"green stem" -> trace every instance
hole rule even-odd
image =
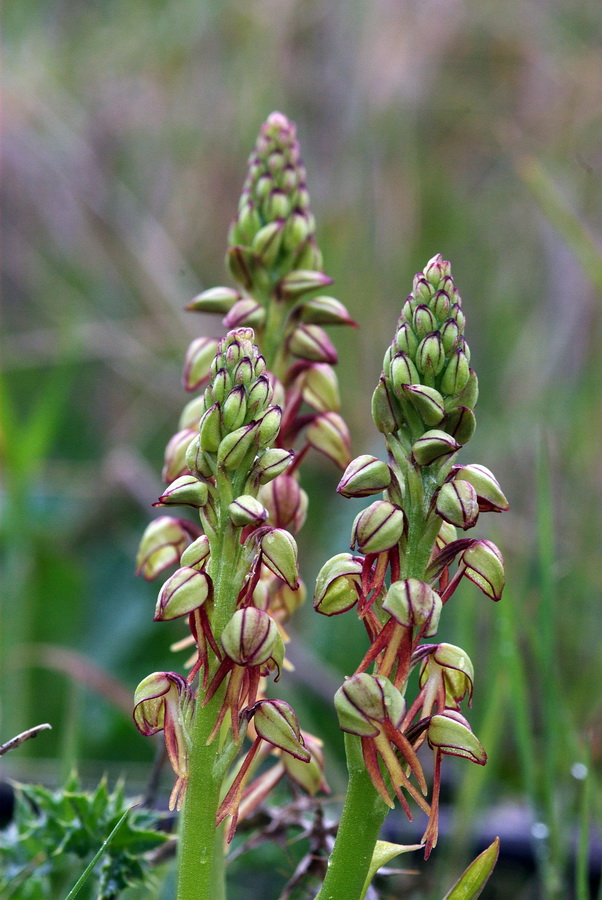
[[[324,882],[315,900],[361,900],[364,894],[364,888],[377,839],[386,815],[389,809],[377,793],[364,764],[359,738],[345,733],[345,744],[349,781],[345,802],[335,844]]]
[[[213,770],[219,755],[219,742],[215,739],[208,747],[206,742],[213,728],[220,707],[221,697],[214,697],[206,707],[197,706],[195,716],[189,767],[189,776],[182,815],[179,856],[179,866],[177,900],[212,900],[217,896],[224,896],[223,881],[223,867],[219,859],[220,854],[216,844],[216,815],[221,795],[221,778],[215,776]],[[222,884],[218,885],[213,881],[220,870]]]
[[[177,900],[221,900],[226,897],[224,876],[222,828],[216,830],[216,815],[222,794],[223,770],[216,765],[221,754],[218,737],[207,746],[207,741],[213,730],[223,701],[223,691],[218,691],[205,707],[198,701],[195,713],[189,759],[189,772],[181,825]],[[235,529],[225,515],[219,518],[217,539],[212,547],[211,573],[214,586],[214,612],[212,624],[214,635],[218,641],[234,610],[239,589],[235,576],[241,549],[239,538],[240,529]]]

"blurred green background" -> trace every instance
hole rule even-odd
[[[437,251],[450,260],[468,319],[467,334],[481,386],[477,433],[461,460],[485,464],[496,473],[512,505],[508,514],[483,518],[476,530],[501,545],[508,569],[508,593],[496,608],[470,584],[455,596],[441,638],[466,647],[476,667],[473,725],[491,755],[486,770],[450,765],[460,810],[450,828],[445,873],[457,874],[477,816],[486,834],[520,827],[540,864],[539,881],[515,873],[515,897],[564,897],[586,878],[589,825],[601,816],[598,782],[602,750],[601,490],[602,96],[602,6],[595,0],[258,0],[245,2],[7,0],[4,5],[3,280],[0,395],[0,451],[2,459],[2,619],[0,623],[0,741],[35,723],[50,721],[54,729],[7,757],[2,771],[21,778],[56,780],[76,762],[85,777],[125,772],[134,792],[146,779],[155,748],[134,730],[128,709],[133,688],[148,671],[180,667],[168,648],[181,630],[151,622],[157,588],[133,577],[136,546],[160,489],[161,456],[186,398],[179,382],[184,351],[194,335],[223,333],[218,319],[181,312],[199,290],[227,282],[223,264],[226,237],[259,125],[274,108],[296,120],[326,269],[360,329],[335,331],[345,416],[353,431],[353,453],[382,453],[369,413],[371,394],[413,274]],[[293,700],[305,728],[330,738],[328,775],[335,792],[342,789],[341,741],[329,704],[334,690],[365,652],[361,633],[350,618],[321,619],[307,605],[292,628],[297,673],[283,681],[281,695]],[[339,473],[314,459],[308,483],[313,509],[300,540],[303,575],[310,586],[324,559],[346,548],[357,505],[334,494]]]

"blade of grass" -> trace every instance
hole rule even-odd
[[[587,276],[600,294],[602,294],[602,255],[594,239],[577,215],[569,206],[554,181],[539,160],[525,153],[515,158],[515,168],[520,178],[529,190],[544,214],[576,256]]]
[[[125,811],[115,826],[105,840],[95,855],[67,895],[65,900],[73,900],[77,895],[88,879],[96,865],[117,833],[130,812],[138,805],[134,804]]]
[[[593,777],[589,752],[584,748],[581,755],[582,761],[573,766],[572,773],[579,783],[578,812],[578,838],[575,865],[575,890],[576,900],[590,900],[589,883],[588,884],[589,871],[590,832],[593,809]]]
[[[541,440],[537,462],[537,488],[538,580],[540,601],[538,612],[538,638],[534,647],[540,676],[542,723],[542,739],[539,751],[541,763],[540,776],[540,794],[548,835],[546,852],[542,854],[542,873],[545,880],[546,896],[551,899],[566,896],[563,872],[566,854],[564,848],[555,795],[559,777],[559,761],[569,749],[566,739],[573,729],[566,718],[562,687],[558,676],[556,620],[556,552],[554,534],[554,515],[552,505],[552,490],[548,446]]]

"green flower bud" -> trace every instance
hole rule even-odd
[[[444,713],[432,716],[429,722],[427,733],[428,744],[432,749],[436,749],[445,754],[463,757],[480,765],[485,765],[487,761],[487,755],[481,744],[470,729],[467,720],[456,711],[447,709]]]
[[[437,494],[436,511],[444,520],[455,526],[466,530],[474,526],[478,518],[479,510],[476,491],[468,481],[454,480],[443,485]]]
[[[326,616],[337,615],[346,611],[354,606],[362,592],[362,561],[347,553],[341,553],[331,558],[322,568],[317,576],[314,597],[314,607],[316,611]]]
[[[206,600],[212,596],[213,587],[211,579],[206,572],[191,568],[184,567],[177,570],[165,583],[160,591],[155,610],[154,621],[161,621],[170,620],[190,613],[204,604]]]
[[[310,759],[309,763],[287,754],[283,755],[282,762],[289,777],[306,792],[312,796],[319,791],[330,793],[329,788],[324,777],[324,755],[322,749],[322,742],[311,734],[301,733],[306,748],[310,754]]]
[[[141,539],[136,561],[136,574],[140,574],[147,580],[152,580],[163,570],[178,562],[181,554],[189,543],[192,534],[190,524],[182,520],[167,516],[160,516],[149,523]]]
[[[403,386],[407,384],[420,384],[420,377],[416,368],[410,357],[403,353],[398,353],[392,359],[390,365],[390,380],[394,391],[399,397],[403,396]]]
[[[329,277],[320,271],[301,269],[295,269],[283,277],[277,285],[277,294],[286,300],[299,297],[306,293],[317,289],[324,288],[333,283],[333,279]]]
[[[402,385],[402,395],[409,399],[412,405],[420,415],[425,425],[432,427],[439,424],[443,419],[445,414],[445,410],[443,398],[439,392],[433,388],[419,384],[414,385]]]
[[[143,679],[136,689],[134,697],[135,704],[134,711],[134,720],[138,730],[147,737],[164,729],[166,722],[166,717],[171,713],[177,717],[178,710],[184,697],[190,703],[192,699],[192,690],[185,680],[178,673],[166,672],[155,672]]]
[[[300,380],[302,395],[303,400],[319,412],[333,411],[338,412],[340,408],[340,401],[337,376],[329,364],[316,362],[307,367]]]
[[[268,521],[271,526],[285,529],[293,534],[299,531],[305,522],[308,502],[307,495],[295,479],[284,474],[262,487],[259,492],[259,498],[268,511]]]
[[[460,333],[457,322],[452,318],[448,318],[442,326],[440,330],[441,338],[445,352],[448,354],[456,347]]]
[[[479,510],[485,512],[489,511],[500,512],[509,510],[509,504],[497,480],[491,471],[484,466],[476,464],[456,467],[454,471],[454,480],[460,479],[470,483],[476,492]]]
[[[414,309],[413,318],[413,327],[415,332],[419,339],[423,338],[427,335],[436,331],[438,323],[433,312],[425,305],[421,304]]]
[[[199,424],[199,434],[200,446],[202,450],[211,453],[217,453],[222,439],[222,428],[221,413],[219,404],[215,403],[205,412]]]
[[[233,386],[233,382],[231,376],[223,366],[215,372],[212,382],[207,391],[206,400],[207,409],[213,404],[208,401],[212,400],[221,404]]]
[[[272,177],[269,174],[265,173],[259,177],[255,185],[255,194],[261,201],[265,201],[271,191],[274,184]],[[264,205],[262,202],[262,209]]]
[[[264,207],[264,213],[269,220],[286,219],[291,211],[290,201],[284,192],[277,188],[273,188],[267,198]]]
[[[245,457],[253,447],[257,445],[259,438],[259,426],[257,422],[252,422],[226,435],[219,444],[217,460],[219,464],[230,470],[238,469]]]
[[[454,285],[453,279],[451,275],[451,266],[446,275],[444,275],[439,284],[439,289],[446,291],[456,304],[461,305],[461,300],[458,292]]]
[[[219,345],[216,361],[220,361],[227,371],[231,373],[242,359],[249,359],[253,351],[253,347],[252,343],[253,335],[252,329],[243,328],[235,331],[229,332]]]
[[[234,384],[246,388],[250,386],[255,379],[254,364],[249,356],[243,356],[236,364],[232,372],[232,377]]]
[[[301,245],[311,236],[312,232],[311,222],[309,218],[305,213],[295,210],[288,218],[284,226],[283,243],[283,248],[285,252],[292,252]]]
[[[407,355],[408,357],[413,358],[418,347],[418,339],[409,324],[405,321],[398,329],[395,335],[393,345],[398,351]]]
[[[412,451],[415,461],[421,466],[425,466],[430,465],[451,455],[460,449],[460,445],[456,442],[452,436],[443,431],[434,429],[428,431],[413,444]]]
[[[362,455],[351,461],[347,467],[344,474],[337,487],[337,492],[348,498],[369,496],[385,490],[391,482],[391,471],[388,465],[382,461],[370,455]]]
[[[349,677],[335,695],[334,701],[341,729],[346,732],[364,737],[376,737],[382,730],[377,726],[389,719],[397,728],[405,713],[405,702],[401,694],[388,679],[364,673],[360,673]]]
[[[295,758],[309,764],[311,758],[310,754],[305,747],[296,716],[291,707],[283,701],[275,699],[261,700],[253,707],[253,719],[256,732],[264,740]]]
[[[180,416],[178,426],[180,430],[193,430],[197,432],[200,420],[206,409],[205,397],[202,393],[199,397],[195,397],[186,404]]]
[[[444,321],[447,317],[450,309],[451,304],[449,296],[445,290],[438,290],[431,301],[429,307],[435,316],[438,322]]]
[[[185,309],[188,311],[225,314],[230,310],[241,296],[239,292],[231,288],[225,287],[215,287],[202,292],[198,295],[186,305]]]
[[[242,244],[248,246],[252,243],[254,237],[260,229],[262,225],[261,218],[254,203],[250,199],[243,203],[237,218],[233,224],[233,229],[228,238],[229,245]]]
[[[384,434],[390,434],[397,430],[399,426],[393,411],[391,400],[384,377],[381,377],[372,397],[371,409],[372,417],[377,429]]]
[[[451,310],[452,317],[454,317],[458,325],[459,330],[461,335],[464,331],[465,325],[465,317],[460,305],[455,303]]]
[[[248,667],[263,666],[276,656],[280,656],[280,645],[282,641],[276,623],[267,613],[253,607],[247,607],[236,611],[222,632],[221,641],[224,650],[228,657],[238,665]]]
[[[458,347],[448,362],[443,373],[440,385],[441,390],[444,394],[451,395],[459,394],[467,385],[470,375],[470,371],[468,361],[464,352]]]
[[[503,558],[498,548],[493,542],[482,539],[476,541],[467,548],[462,555],[461,561],[465,568],[465,574],[474,583],[488,596],[494,601],[498,601],[501,597],[505,583],[505,579]]]
[[[257,269],[257,259],[252,250],[242,246],[234,246],[228,250],[226,258],[226,264],[230,273],[234,279],[241,284],[247,292],[253,287],[255,274]]]
[[[227,328],[232,329],[244,326],[255,327],[261,326],[265,322],[266,314],[265,309],[253,299],[248,297],[244,297],[237,301],[225,317],[223,323]]]
[[[284,154],[281,150],[277,149],[271,153],[267,161],[267,166],[271,174],[274,176],[279,174],[285,166],[286,162]]]
[[[262,448],[269,446],[276,438],[279,432],[282,418],[282,410],[277,406],[271,406],[257,421],[258,428],[259,444]]]
[[[446,706],[457,706],[467,694],[469,706],[472,698],[474,679],[474,671],[472,663],[467,654],[459,647],[444,642],[435,646],[432,651],[424,660],[420,669],[419,682],[421,688],[430,679],[437,681],[442,679],[445,687],[446,697]]]
[[[264,375],[268,376],[267,370],[267,366],[264,358],[259,352],[254,359],[253,370],[255,378],[259,378],[260,376]]]
[[[190,391],[197,390],[203,383],[209,379],[211,374],[210,369],[211,363],[215,356],[218,345],[217,341],[210,338],[201,337],[192,341],[186,353],[183,375],[183,384],[186,390]]]
[[[204,506],[207,501],[208,495],[208,489],[206,484],[198,480],[191,474],[181,476],[175,480],[159,498],[153,506],[187,505],[196,508]]]
[[[301,180],[300,174],[297,168],[289,164],[287,164],[282,171],[280,178],[280,184],[283,190],[287,193],[292,194],[298,186]]]
[[[474,409],[477,403],[478,397],[478,380],[475,372],[470,368],[468,382],[460,394],[456,398],[457,405],[459,405]]]
[[[442,370],[445,364],[445,353],[439,332],[435,331],[426,335],[420,343],[417,350],[415,358],[416,366],[419,372],[428,377],[432,377],[438,375]]]
[[[282,221],[273,221],[261,228],[257,233],[253,239],[252,248],[258,260],[265,266],[270,267],[276,262],[281,249],[284,227]]]
[[[346,425],[341,416],[334,412],[326,412],[316,416],[309,425],[306,432],[306,439],[311,446],[331,459],[343,470],[350,462],[350,436]]]
[[[302,323],[295,328],[288,341],[288,349],[293,355],[310,361],[328,363],[334,365],[338,359],[336,350],[325,331],[320,326]]]
[[[460,445],[464,445],[470,440],[474,433],[476,426],[476,419],[472,410],[464,406],[456,406],[447,413],[444,423],[444,428]]]
[[[303,209],[308,209],[309,205],[309,194],[306,187],[304,183],[300,183],[296,191],[293,195],[293,201],[296,207]]]
[[[393,582],[387,592],[381,608],[390,615],[401,625],[408,628],[424,628],[423,637],[430,637],[436,634],[438,627],[442,604],[441,598],[426,582],[413,578]]]
[[[349,313],[345,306],[335,298],[328,296],[317,296],[303,302],[299,310],[301,321],[311,324],[325,325],[332,324],[344,324],[356,327],[355,321],[351,318]]]
[[[228,509],[231,521],[235,526],[260,525],[266,521],[268,512],[258,499],[250,495],[240,495],[229,505]]]
[[[271,528],[262,537],[260,543],[263,564],[293,589],[298,588],[297,545],[291,534],[283,529]]]
[[[263,486],[285,472],[292,460],[294,456],[293,452],[277,448],[269,448],[260,453],[254,466],[252,474],[259,482]]]
[[[443,278],[450,275],[451,269],[450,262],[443,260],[442,255],[439,253],[434,256],[427,264],[424,269],[423,275],[426,280],[435,287],[438,286]]]
[[[181,555],[180,562],[181,566],[194,569],[201,571],[205,569],[209,561],[210,555],[210,544],[207,535],[202,534],[185,549]]]
[[[313,238],[310,238],[301,245],[295,255],[294,262],[295,268],[299,269],[314,270],[321,270],[323,265],[323,257]]]
[[[231,391],[224,401],[221,410],[221,419],[225,433],[230,432],[242,426],[245,420],[247,410],[246,391],[244,386],[240,384]]]
[[[203,479],[210,479],[214,473],[213,469],[209,462],[209,456],[201,449],[200,442],[200,436],[197,435],[190,443],[186,451],[186,466],[194,476]]]
[[[357,544],[358,549],[365,554],[379,553],[392,547],[399,541],[403,532],[405,519],[403,510],[388,501],[381,500],[375,502],[358,514],[353,524],[351,546],[352,550]]]
[[[247,410],[250,415],[256,416],[264,410],[270,402],[272,395],[272,389],[267,375],[260,375],[249,390],[247,396]]]
[[[192,440],[196,438],[196,432],[189,429],[185,429],[174,434],[166,446],[164,461],[164,465],[162,471],[162,479],[166,484],[171,482],[186,472],[187,466],[186,456],[188,448]]]
[[[423,273],[419,273],[414,277],[413,284],[413,294],[416,300],[421,304],[428,304],[435,292],[434,288],[424,277]]]

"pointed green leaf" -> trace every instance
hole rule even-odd
[[[372,859],[369,870],[360,899],[364,900],[369,887],[372,880],[380,868],[385,865],[396,856],[400,854],[421,849],[423,848],[424,844],[405,845],[397,844],[379,840],[376,843]]]
[[[456,883],[442,900],[475,900],[479,897],[489,878],[497,862],[499,851],[500,837],[496,837],[492,844],[476,858],[467,868]]]

